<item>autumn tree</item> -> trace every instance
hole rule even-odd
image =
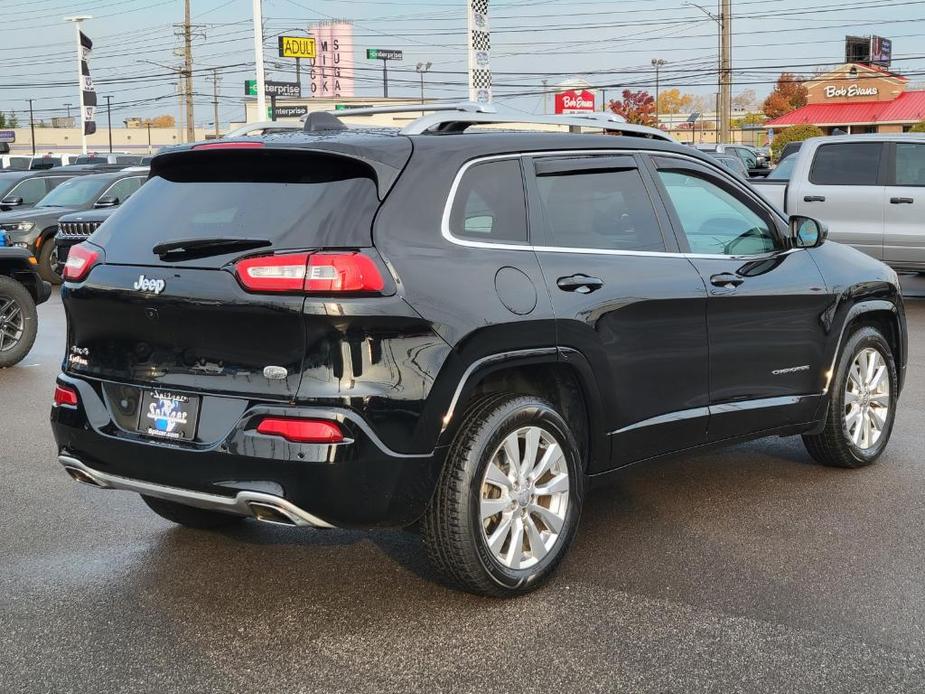
[[[807,90],[799,76],[785,72],[780,75],[774,89],[765,100],[762,107],[763,112],[770,118],[776,118],[806,105],[807,101]]]
[[[609,101],[609,109],[615,113],[625,118],[628,123],[650,126],[656,126],[655,107],[655,99],[646,90],[634,91],[627,89],[622,92],[622,99]]]
[[[660,92],[658,99],[658,112],[661,114],[674,114],[687,112],[691,110],[694,98],[691,94],[682,94],[678,88],[673,88]]]
[[[156,116],[146,121],[146,124],[150,124],[151,127],[158,128],[170,128],[175,126],[175,120],[173,116],[168,114],[165,114]]]

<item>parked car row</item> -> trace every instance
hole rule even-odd
[[[87,164],[117,164],[122,166],[141,165],[150,161],[151,156],[126,152],[100,153],[93,152],[86,154],[64,153],[49,153],[33,155],[19,154],[0,154],[0,171],[13,170],[40,170],[63,166]]]

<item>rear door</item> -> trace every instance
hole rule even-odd
[[[882,201],[885,216],[883,260],[898,267],[925,268],[925,142],[899,142],[887,144],[890,170]]]
[[[290,401],[298,390],[308,340],[313,340],[313,320],[322,324],[318,332],[332,332],[323,301],[312,316],[303,315],[304,291],[269,293],[246,290],[235,274],[235,262],[247,257],[336,248],[356,249],[371,246],[371,224],[379,203],[373,170],[355,160],[340,156],[284,151],[219,150],[170,154],[153,171],[153,176],[97,230],[92,242],[105,250],[105,260],[79,285],[65,285],[64,301],[69,320],[69,370],[78,374],[148,387]],[[196,250],[194,243],[218,240],[230,245]],[[328,340],[316,340],[311,348],[317,351],[337,348]],[[174,250],[154,251],[163,244],[173,244]],[[305,272],[305,262],[292,270]],[[327,353],[315,355],[320,361],[328,358]]]
[[[883,257],[884,210],[883,199],[885,188],[883,184],[886,167],[884,142],[857,141],[820,144],[814,152],[807,179],[792,180],[788,194],[787,212],[816,218],[829,225],[829,238],[852,246],[878,259]]]
[[[605,400],[604,421],[612,442],[612,467],[705,442],[708,409],[706,300],[704,284],[688,260],[679,253],[649,179],[639,171],[639,160],[631,154],[534,157],[528,187],[532,236],[556,314],[557,342],[561,349],[580,351],[592,364]]]
[[[825,334],[821,317],[831,303],[820,272],[807,250],[791,250],[785,240],[781,221],[743,186],[700,163],[676,157],[656,157],[657,179],[680,240],[708,289],[707,324],[709,339],[710,409],[709,440],[719,440],[811,420],[823,382]]]

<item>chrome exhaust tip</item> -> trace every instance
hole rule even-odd
[[[297,521],[281,508],[269,503],[254,501],[248,501],[247,505],[255,519],[262,522],[292,527],[298,525]]]
[[[73,480],[91,486],[98,488],[103,488],[104,486],[93,477],[82,470],[71,466],[64,466],[65,470]]]

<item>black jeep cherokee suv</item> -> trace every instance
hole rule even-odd
[[[248,516],[273,523],[318,527],[420,526],[430,558],[451,581],[479,594],[510,595],[531,590],[551,574],[574,538],[587,486],[630,463],[769,435],[802,435],[812,457],[824,464],[856,468],[878,459],[890,436],[906,366],[906,327],[897,276],[890,268],[848,247],[825,242],[825,229],[809,218],[784,219],[744,182],[694,149],[645,137],[503,132],[466,133],[463,117],[438,132],[298,132],[188,146],[154,158],[149,181],[89,241],[71,249],[62,294],[69,324],[67,350],[51,416],[60,461],[78,482],[139,492],[154,512],[193,528],[224,525]]]

